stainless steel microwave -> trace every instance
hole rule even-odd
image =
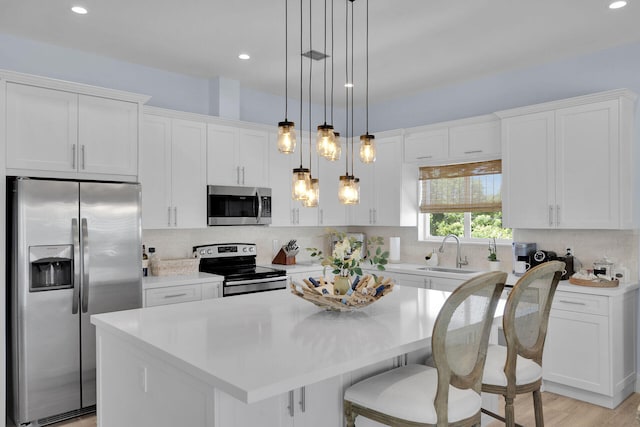
[[[271,224],[271,188],[229,186],[207,185],[207,206],[208,226],[229,225],[264,225]]]

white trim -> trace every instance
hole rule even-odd
[[[505,110],[499,111],[495,113],[499,118],[504,118],[547,111],[562,108],[572,107],[592,103],[623,98],[629,99],[632,103],[637,99],[637,95],[633,92],[627,89],[618,89],[614,90],[606,91],[571,98],[531,105]]]
[[[119,90],[111,89],[84,84],[38,76],[0,69],[0,78],[10,82],[36,86],[65,91],[88,95],[96,96],[115,99],[143,104],[149,100],[151,96],[133,93]]]
[[[261,131],[274,132],[277,130],[277,124],[270,125],[236,120],[222,118],[214,116],[203,114],[186,112],[162,108],[148,105],[143,105],[143,116],[150,115],[160,116],[169,118],[203,122],[209,124],[236,127],[241,127],[244,129],[248,129]]]

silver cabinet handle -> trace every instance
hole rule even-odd
[[[301,399],[299,403],[300,405],[301,411],[304,413],[306,409],[306,387],[303,386],[301,389]]]
[[[373,224],[377,224],[377,209],[373,209]]]
[[[296,208],[296,224],[297,224],[301,223],[299,221],[300,216],[299,213],[300,212],[299,208]]]
[[[72,144],[72,169],[76,170],[76,144]]]
[[[484,151],[482,150],[471,150],[469,151],[465,151],[464,154],[472,154],[481,153]]]
[[[560,224],[560,209],[559,205],[556,205],[556,226],[559,226]]]
[[[236,182],[237,184],[241,184],[240,179],[240,167],[238,166],[236,166]]]
[[[294,415],[294,391],[292,390],[290,391],[289,392],[289,403],[287,409],[288,407],[290,417],[293,417]]]
[[[293,208],[291,208],[291,212],[290,219],[291,224],[295,224],[295,209]]]
[[[429,159],[433,157],[432,155],[427,155],[429,156],[420,156],[416,158],[418,159]]]
[[[551,205],[549,205],[549,213],[548,217],[549,221],[549,226],[552,226],[553,224],[553,206]]]
[[[177,227],[177,207],[174,207],[174,226]]]
[[[81,218],[81,241],[83,265],[82,296],[82,312],[86,314],[88,310],[89,290],[89,278],[90,280],[89,271],[90,253],[87,218]]]
[[[85,144],[81,145],[81,159],[82,157],[81,169],[85,170],[85,163],[86,159],[85,154]]]
[[[168,218],[168,222],[167,224],[170,228],[171,224],[171,209],[170,205],[167,209]]]
[[[166,295],[162,298],[171,298],[182,297],[187,295],[187,293],[182,293],[178,294],[174,294]]]
[[[245,168],[243,165],[242,170],[242,183],[244,186],[245,182]]]
[[[80,276],[80,238],[79,233],[78,222],[76,218],[72,218],[72,234],[74,250],[74,263],[73,261],[74,274],[73,287],[72,314],[76,314],[78,312],[79,300],[79,289],[81,281]]]

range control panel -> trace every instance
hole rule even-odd
[[[255,244],[247,243],[226,243],[224,244],[215,244],[196,246],[193,247],[193,253],[195,258],[213,258],[226,257],[249,256],[257,256],[256,246]]]

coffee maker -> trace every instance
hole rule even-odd
[[[536,243],[514,242],[512,243],[513,253],[513,266],[515,267],[516,261],[523,261],[529,264],[529,265],[533,265],[534,255],[536,253],[537,247]],[[517,276],[521,276],[525,273],[516,273],[515,270],[512,270],[513,274]]]

